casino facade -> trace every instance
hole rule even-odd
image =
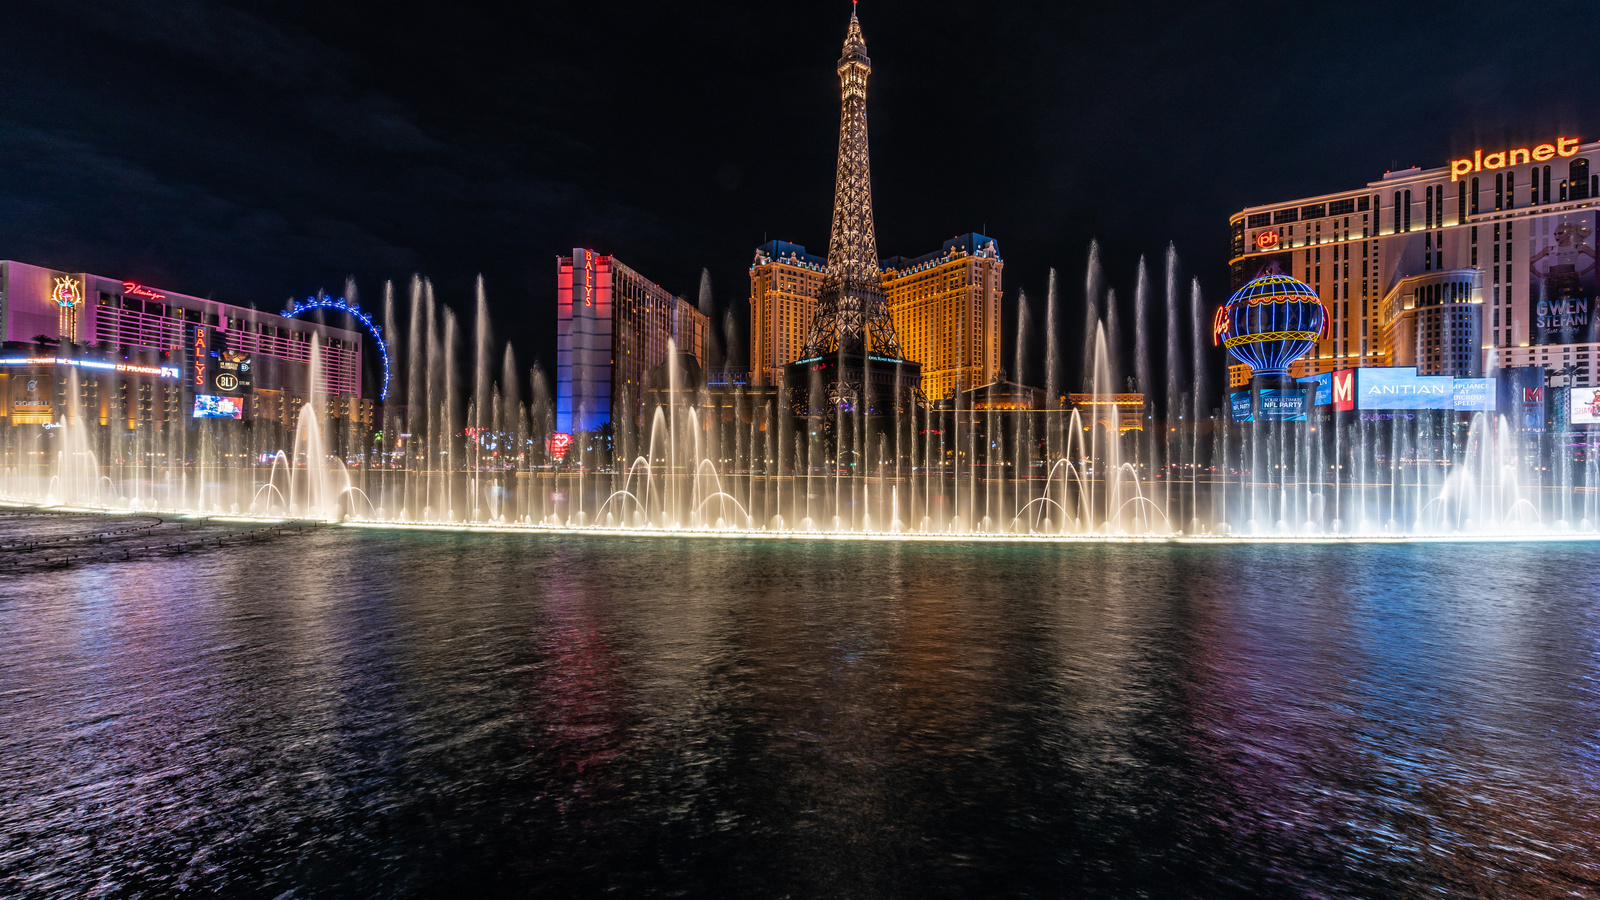
[[[362,333],[279,313],[245,308],[125,280],[0,260],[0,398],[0,427],[48,427],[79,415],[106,425],[192,428],[195,419],[216,418],[269,421],[290,427],[311,395],[325,396],[333,416],[371,423],[372,402],[362,398]],[[317,344],[320,366],[311,366],[313,341]]]
[[[1542,365],[1556,384],[1597,385],[1595,365],[1600,364],[1600,330],[1596,324],[1596,242],[1600,204],[1600,142],[1553,134],[1548,140],[1510,147],[1475,148],[1436,168],[1395,170],[1359,188],[1246,208],[1231,216],[1231,291],[1272,270],[1292,275],[1313,287],[1329,312],[1329,324],[1314,350],[1290,371],[1297,376],[1370,366],[1415,366],[1421,375],[1482,376],[1486,370]],[[1235,387],[1249,380],[1248,369],[1236,364],[1229,374]]]

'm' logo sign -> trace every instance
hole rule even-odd
[[[1524,401],[1528,403],[1543,403],[1543,386],[1539,387],[1524,388]]]
[[[1347,411],[1354,408],[1354,398],[1353,383],[1355,374],[1353,370],[1342,373],[1335,373],[1332,378],[1332,401],[1336,409]]]

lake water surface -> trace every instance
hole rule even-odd
[[[0,576],[0,896],[376,896],[874,897],[1595,896],[1600,881],[1600,545],[1582,543],[1334,545],[995,545],[605,538],[324,529],[172,556],[95,557]],[[0,522],[0,544],[41,524]]]

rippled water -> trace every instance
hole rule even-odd
[[[1600,549],[1592,545],[1023,546],[622,539],[323,530],[163,557],[95,559],[0,579],[0,894],[7,896],[343,896],[532,895],[877,897],[1584,896],[1600,889]],[[0,525],[0,544],[15,541],[21,520]]]

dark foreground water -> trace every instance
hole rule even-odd
[[[985,546],[566,538],[323,530],[165,556],[87,551],[75,563],[0,575],[0,896],[490,896],[879,897],[1594,896],[1600,888],[1600,545],[1197,546]],[[45,525],[0,522],[0,545]],[[106,525],[76,520],[45,523],[62,534]]]

